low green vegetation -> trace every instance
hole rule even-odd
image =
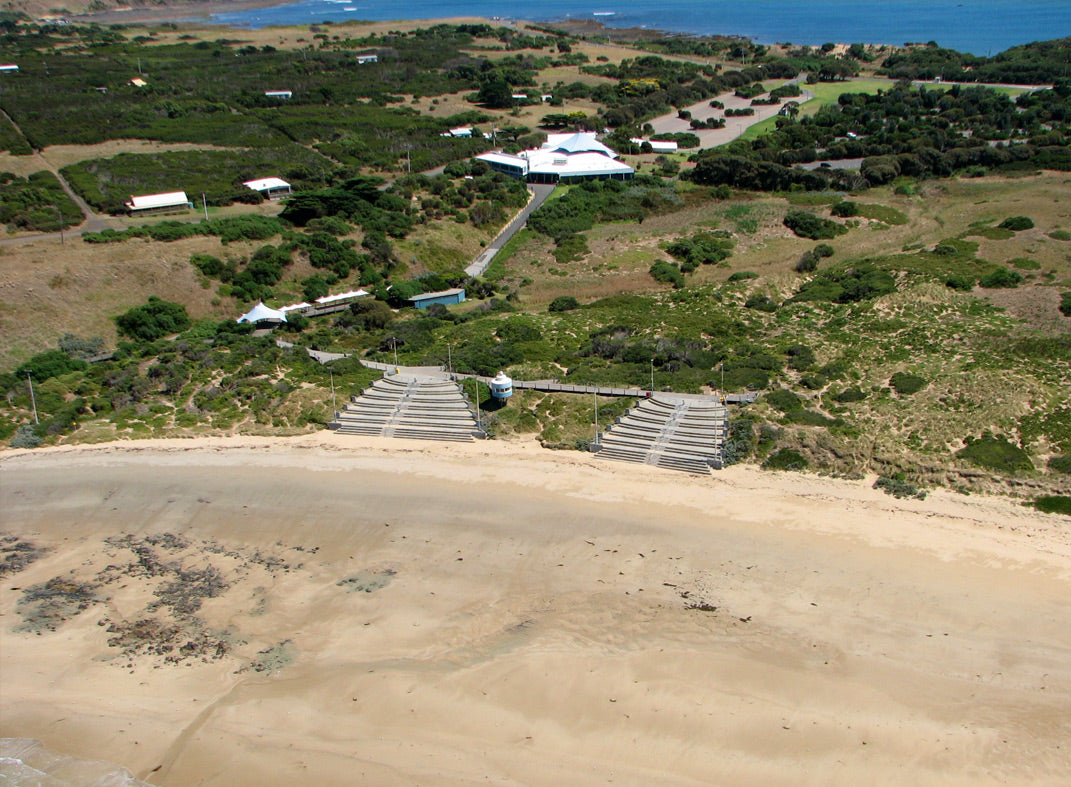
[[[1033,470],[1034,466],[1029,457],[1023,449],[1003,438],[991,436],[986,436],[976,439],[969,439],[966,446],[956,453],[958,457],[976,466],[997,472],[1008,473]]]
[[[925,490],[921,490],[914,484],[909,482],[901,472],[891,477],[881,477],[876,480],[873,486],[896,498],[912,498],[923,500],[926,498],[927,494]]]
[[[818,216],[808,211],[800,210],[790,210],[782,222],[798,236],[814,240],[831,239],[848,231],[846,227],[836,222]]]
[[[79,208],[66,193],[57,179],[50,171],[32,173],[28,178],[22,178],[6,172],[0,172],[0,221],[10,232],[23,231],[53,232],[82,223],[84,217]]]
[[[1033,504],[1036,509],[1043,512],[1071,516],[1071,497],[1065,496],[1048,495],[1036,498]]]
[[[920,376],[902,372],[895,372],[890,379],[890,387],[902,396],[908,396],[923,390],[926,386],[928,382],[924,378]]]

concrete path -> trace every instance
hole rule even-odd
[[[498,252],[526,223],[532,212],[542,205],[554,190],[555,184],[529,184],[533,196],[528,203],[484,250],[465,270],[466,274],[473,277],[482,275]]]

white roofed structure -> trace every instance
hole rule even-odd
[[[659,153],[674,153],[678,151],[679,146],[677,142],[673,141],[647,140],[640,138],[631,138],[630,142],[637,145],[641,145],[645,142],[651,146],[652,152]]]
[[[286,314],[281,310],[272,309],[266,306],[261,301],[248,312],[236,319],[237,323],[258,323],[264,321],[287,322]]]
[[[516,155],[501,153],[482,154],[476,158],[487,163],[495,170],[536,183],[551,183],[598,179],[630,180],[634,174],[633,168],[619,160],[616,153],[598,140],[592,131],[560,134],[550,134],[547,141],[540,148],[523,151]]]
[[[282,179],[275,177],[271,177],[243,182],[243,184],[251,189],[262,193],[268,199],[274,199],[279,197],[288,195],[292,193],[291,185]]]
[[[192,209],[193,205],[184,191],[151,195],[131,196],[129,201],[124,204],[131,213],[149,213]]]

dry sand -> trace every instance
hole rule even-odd
[[[0,458],[2,530],[48,550],[0,587],[0,735],[36,738],[61,754],[117,763],[159,785],[428,784],[907,784],[1067,783],[1071,769],[1071,549],[1067,519],[1035,513],[1009,500],[935,492],[925,501],[896,501],[862,483],[734,468],[703,478],[543,451],[528,443],[441,445],[319,434],[296,439],[159,441],[5,454]],[[53,608],[56,631],[19,631],[45,613],[26,604],[27,591],[58,577],[52,588],[88,586],[84,610]],[[150,654],[130,623],[150,618],[188,647]],[[180,607],[201,593],[200,609]]]

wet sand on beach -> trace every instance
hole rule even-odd
[[[892,499],[866,483],[735,467],[702,478],[505,441],[445,445],[321,433],[293,439],[245,438],[131,442],[0,454],[0,527],[9,553],[17,540],[39,551],[0,585],[0,736],[34,738],[61,754],[115,763],[153,784],[590,784],[1056,784],[1071,773],[1071,539],[1067,519],[1028,510],[1013,500],[934,491],[926,501]],[[78,605],[34,606],[46,587]]]

